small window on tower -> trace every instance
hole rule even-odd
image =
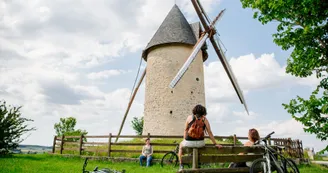
[[[171,114],[174,112],[171,110],[170,113]]]
[[[199,78],[196,78],[196,81],[199,81]]]

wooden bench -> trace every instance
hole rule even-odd
[[[256,159],[263,157],[264,149],[258,146],[247,147],[241,146],[225,146],[220,149],[214,146],[206,146],[202,148],[194,148],[182,147],[184,156],[182,156],[182,163],[187,164],[192,164],[192,169],[185,169],[178,171],[179,173],[204,172],[208,173],[211,172],[223,172],[232,173],[249,172],[249,167],[243,168],[198,168],[200,163],[215,163],[240,162],[253,161]],[[253,153],[251,156],[246,154],[242,155],[237,155],[240,153]]]

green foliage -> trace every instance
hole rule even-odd
[[[305,132],[316,134],[316,137],[324,141],[328,139],[328,118],[324,117],[321,113],[327,113],[327,108],[325,108],[328,104],[328,91],[324,92],[322,97],[317,99],[316,95],[318,94],[318,90],[315,90],[310,97],[308,101],[298,96],[297,95],[297,99],[292,99],[289,104],[283,104],[283,105],[288,111],[292,116],[295,119],[300,122],[305,126],[304,129]],[[328,151],[328,144],[327,146],[322,152],[326,150]],[[304,114],[301,116],[296,116],[300,114]]]
[[[21,117],[21,111],[20,113],[21,106],[19,107],[11,106],[7,106],[5,102],[0,101],[0,154],[6,154],[8,150],[11,150],[17,148],[18,146],[23,140],[21,137],[24,133],[35,130],[35,128],[29,128],[27,124],[25,123],[29,122],[33,121],[33,120]]]
[[[139,118],[135,117],[134,116],[132,122],[131,120],[132,126],[132,127],[135,131],[137,135],[142,135],[143,129],[144,120],[143,117]]]
[[[291,114],[294,119],[302,123],[305,127],[305,132],[316,134],[316,137],[326,142],[328,135],[328,119],[321,116],[328,113],[328,102],[327,97],[328,93],[328,50],[327,46],[328,42],[328,1],[324,0],[304,0],[300,1],[290,0],[269,1],[259,0],[241,0],[243,8],[251,8],[256,10],[253,17],[257,19],[263,24],[274,21],[278,22],[277,33],[273,34],[273,41],[284,50],[293,49],[291,54],[287,61],[286,72],[298,77],[307,77],[315,73],[317,78],[321,80],[317,87],[308,100],[302,98],[298,96],[296,99],[292,99],[289,104],[283,104],[284,108]],[[328,145],[322,152],[328,151]],[[318,94],[320,90],[324,94]]]
[[[84,130],[79,129],[75,130],[76,120],[74,117],[68,117],[66,118],[60,118],[60,122],[59,123],[55,123],[54,128],[56,131],[56,135],[59,136],[63,136],[61,135],[68,136],[74,136],[87,135],[85,134],[89,133]],[[74,141],[74,142],[79,140],[79,138],[68,138],[67,141]],[[84,140],[86,141],[85,137]]]
[[[323,160],[323,156],[319,155],[320,154],[315,154],[314,156],[314,160],[324,161]]]
[[[233,145],[234,141],[234,137],[231,135],[232,136],[228,136],[230,137],[224,140],[223,141],[227,143],[232,143]],[[236,140],[236,144],[239,145],[243,143],[237,139]]]

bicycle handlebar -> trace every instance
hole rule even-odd
[[[272,132],[262,139],[255,142],[254,144],[259,144],[261,140],[262,141],[266,141],[269,137],[270,139],[271,135],[275,133],[274,131]]]
[[[271,137],[271,135],[275,133],[274,131],[272,132],[265,137],[264,139],[266,140]]]

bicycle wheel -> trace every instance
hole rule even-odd
[[[176,167],[178,164],[178,157],[176,153],[174,152],[169,152],[167,153],[166,153],[163,157],[161,161],[161,166],[164,167],[164,166],[169,167]]]
[[[285,173],[300,173],[298,168],[296,164],[292,159],[288,158],[287,157],[284,163],[284,169]]]
[[[267,173],[269,172],[269,168],[266,160],[262,158],[254,160],[250,168],[250,173],[259,173],[259,172],[263,173]],[[283,173],[281,172],[277,169],[277,168],[275,164],[271,164],[270,169],[271,167],[271,172],[274,173]]]

